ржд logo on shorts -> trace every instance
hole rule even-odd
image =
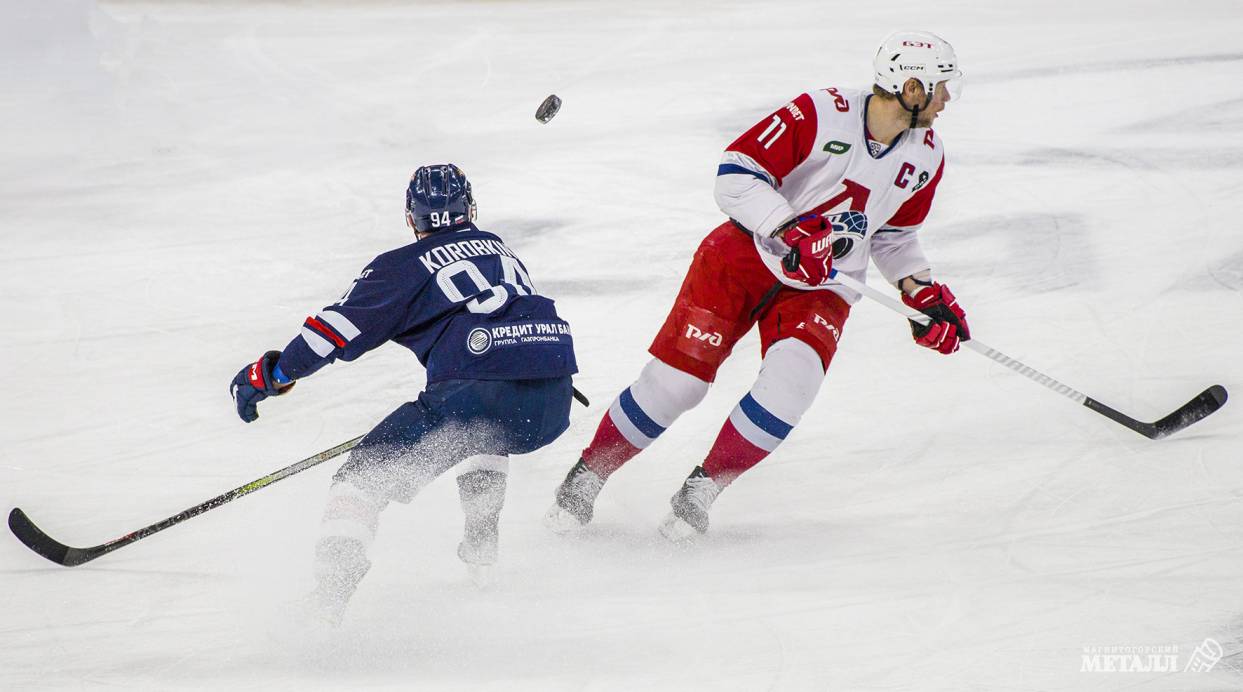
[[[723,336],[718,332],[706,332],[692,324],[688,324],[685,333],[686,338],[693,339],[704,342],[712,346],[720,346],[723,341]]]

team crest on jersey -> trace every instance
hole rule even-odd
[[[492,348],[492,337],[491,333],[488,329],[480,328],[475,328],[468,334],[467,343],[467,347],[470,352],[475,355],[482,355]]]
[[[926,171],[921,171],[920,176],[919,174],[917,184],[913,187],[912,192],[918,191],[929,181],[930,177],[929,173]]]
[[[823,151],[830,153],[832,155],[838,155],[846,153],[850,149],[850,145],[851,144],[835,140],[827,143],[823,146]]]
[[[868,226],[867,218],[865,214],[855,211],[843,211],[831,215],[827,218],[831,229],[830,237],[833,243],[833,258],[837,260],[850,253],[853,249],[857,241],[861,241],[866,237]]]

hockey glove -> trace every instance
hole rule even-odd
[[[295,383],[287,380],[284,384],[278,383],[278,377],[275,373],[281,351],[268,351],[257,361],[243,368],[233,380],[230,386],[230,392],[235,402],[238,414],[244,422],[252,422],[258,418],[257,404],[269,396],[276,396],[288,392]]]
[[[811,286],[818,286],[828,279],[832,262],[832,242],[830,237],[831,227],[821,215],[804,215],[789,223],[785,228],[778,231],[777,235],[790,249],[782,260],[782,268],[785,276]]]
[[[947,286],[936,282],[922,288],[912,296],[903,292],[902,299],[906,305],[919,311],[931,318],[929,325],[922,325],[912,320],[911,327],[914,340],[920,345],[947,354],[957,351],[961,341],[969,341],[970,334],[964,311],[957,303],[956,299]]]

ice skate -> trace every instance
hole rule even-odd
[[[331,647],[339,639],[341,626],[348,603],[348,597],[339,597],[329,593],[320,586],[311,591],[281,599],[275,612],[265,620],[263,632],[272,644],[283,649],[295,648],[308,651]]]
[[[464,540],[458,546],[458,556],[466,566],[468,575],[476,587],[483,589],[491,588],[496,582],[496,567],[497,549],[495,540],[488,546],[479,546]]]
[[[291,604],[293,624],[299,628],[308,631],[328,631],[339,627],[343,620],[345,611],[348,605],[350,594],[345,593],[328,588],[322,584]]]
[[[671,498],[672,510],[659,527],[661,534],[670,541],[681,542],[693,539],[698,534],[706,533],[709,525],[709,509],[722,489],[714,480],[705,473],[702,467],[697,466],[684,482],[682,486]]]
[[[503,472],[484,470],[466,472],[458,478],[460,497],[465,518],[463,538],[458,547],[457,553],[459,558],[466,566],[471,580],[480,588],[491,587],[495,581],[494,568],[499,553],[499,514],[503,504],[507,477]]]
[[[489,588],[495,584],[495,566],[498,556],[499,532],[495,522],[491,522],[484,526],[469,526],[463,539],[459,544],[457,552],[459,558],[466,566],[472,582],[479,588]]]
[[[557,488],[555,501],[545,515],[544,522],[549,529],[560,534],[570,533],[581,529],[592,520],[595,500],[603,486],[604,480],[585,465],[581,458],[570,471],[561,485]]]
[[[487,529],[476,531],[469,531],[458,546],[458,557],[465,563],[473,565],[491,565],[497,562],[499,537],[495,525]]]
[[[365,541],[343,536],[325,535],[317,542],[314,565],[317,582],[316,588],[299,602],[300,615],[308,626],[332,628],[340,625],[349,600],[372,565],[367,558],[367,546]]]

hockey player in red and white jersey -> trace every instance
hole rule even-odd
[[[831,268],[863,282],[871,259],[887,281],[899,289],[904,302],[933,318],[930,326],[911,325],[916,343],[949,355],[970,335],[964,312],[947,286],[934,279],[916,234],[927,215],[944,170],[944,151],[931,125],[956,94],[961,75],[952,46],[938,36],[925,32],[897,32],[884,40],[875,58],[875,84],[871,91],[827,87],[801,95],[764,118],[727,147],[718,169],[714,198],[729,220],[710,232],[699,246],[671,311],[649,350],[653,356],[636,381],[615,399],[592,440],[557,491],[545,522],[556,531],[572,530],[591,521],[595,499],[608,477],[702,400],[733,345],[758,322],[763,363],[753,387],[731,411],[705,461],[695,468],[671,500],[672,510],[660,528],[671,541],[685,539],[708,530],[708,510],[721,490],[780,446],[810,406],[835,353],[856,294],[829,278]]]

